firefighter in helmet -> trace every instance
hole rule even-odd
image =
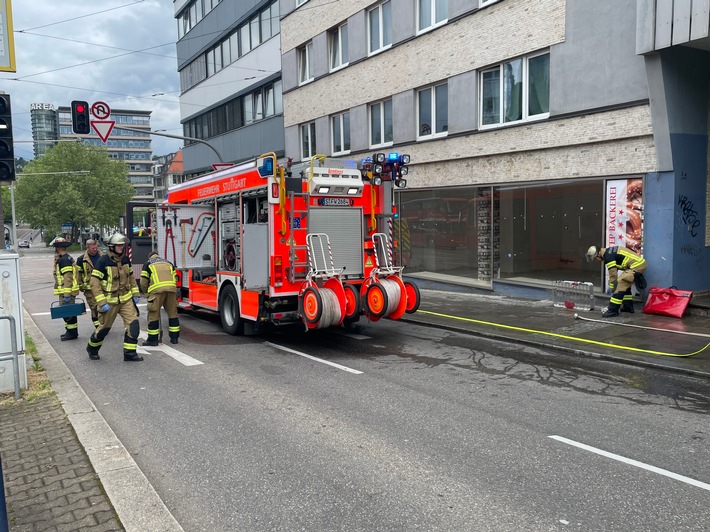
[[[140,286],[141,291],[146,294],[148,302],[147,307],[148,311],[147,326],[148,338],[143,342],[143,346],[158,346],[161,329],[160,324],[160,317],[161,307],[165,308],[168,318],[168,328],[171,344],[178,344],[180,329],[177,306],[176,290],[177,286],[175,269],[172,263],[160,257],[157,251],[151,251],[141,273]]]
[[[139,298],[139,291],[130,262],[125,253],[126,238],[121,233],[116,233],[108,239],[108,253],[100,257],[94,267],[90,280],[90,286],[97,303],[99,315],[99,325],[91,336],[87,346],[87,352],[92,360],[100,359],[99,350],[117,315],[122,316],[124,327],[124,336],[123,347],[124,361],[142,361],[143,357],[137,354],[137,342],[140,330],[138,318],[137,305]]]
[[[68,254],[67,249],[71,244],[67,239],[59,237],[54,240],[53,245],[55,249],[54,274],[54,294],[59,297],[60,306],[75,303],[75,298],[79,292],[79,286],[77,280],[75,262],[73,258]],[[63,318],[65,323],[65,333],[60,336],[62,341],[78,339],[78,321],[77,316],[72,316]]]
[[[96,240],[90,239],[86,241],[86,250],[84,254],[78,258],[76,262],[77,268],[77,282],[85,297],[86,302],[90,309],[92,322],[95,328],[99,326],[98,312],[96,300],[91,290],[90,283],[91,274],[98,260],[103,254],[99,249]]]
[[[603,313],[601,317],[616,317],[621,312],[634,313],[633,299],[631,288],[635,281],[637,274],[642,274],[646,270],[647,264],[644,258],[625,247],[621,246],[604,247],[590,246],[586,254],[586,258],[588,262],[596,260],[604,263],[608,273],[609,287],[612,293],[608,307]]]

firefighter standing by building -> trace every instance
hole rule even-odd
[[[178,344],[180,329],[177,307],[176,291],[177,287],[175,269],[172,263],[160,257],[156,251],[152,251],[148,257],[148,261],[144,265],[141,273],[140,286],[141,291],[147,295],[148,322],[147,326],[148,338],[143,342],[143,346],[158,346],[161,329],[160,324],[160,316],[161,308],[165,308],[168,318],[168,328],[171,344]]]
[[[586,255],[587,261],[597,260],[603,262],[608,272],[609,287],[612,293],[608,308],[603,312],[602,317],[614,317],[619,316],[620,311],[633,313],[634,311],[631,287],[636,280],[636,274],[643,274],[647,266],[645,259],[623,246],[602,247],[590,246]]]
[[[67,249],[72,244],[63,237],[59,237],[54,240],[53,245],[55,248],[54,275],[54,294],[59,297],[60,306],[75,303],[75,298],[79,292],[79,286],[77,280],[75,262],[73,258],[69,255]],[[78,321],[77,316],[72,316],[63,318],[65,323],[65,333],[60,336],[62,341],[78,339]]]
[[[116,233],[108,239],[108,253],[100,257],[94,267],[90,281],[90,286],[97,303],[99,314],[99,325],[90,338],[87,347],[88,357],[94,360],[100,359],[99,350],[117,315],[122,317],[124,325],[124,340],[123,347],[124,361],[142,361],[143,357],[137,354],[137,342],[140,330],[136,305],[139,298],[139,291],[130,262],[124,252],[127,239],[121,233]]]
[[[91,290],[90,283],[91,274],[99,258],[103,254],[99,249],[96,240],[90,239],[86,241],[87,248],[85,253],[77,259],[77,282],[85,297],[87,305],[89,306],[91,314],[91,318],[95,328],[99,326],[98,310],[96,300]]]

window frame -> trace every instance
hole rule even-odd
[[[333,72],[348,66],[349,62],[348,29],[348,25],[346,21],[330,31],[328,36],[329,48],[329,70]],[[337,53],[338,65],[334,64],[336,57],[336,43],[337,45]],[[346,46],[342,46],[344,42]]]
[[[416,90],[416,106],[417,140],[446,137],[448,133],[448,81],[421,88]],[[421,112],[421,97],[423,92],[430,92],[430,107],[429,111],[431,119],[430,133],[422,133]],[[442,131],[437,131],[438,118],[437,114],[439,93],[436,90],[446,86],[446,129]]]
[[[313,81],[314,79],[314,67],[312,62],[313,50],[313,41],[309,41],[309,42],[298,48],[298,73],[299,85],[304,85]],[[304,78],[304,74],[306,74],[307,78]],[[304,67],[304,60],[305,62],[305,70]]]
[[[302,161],[308,161],[312,156],[316,154],[316,126],[315,121],[306,123],[299,125],[299,135],[301,158]],[[306,143],[305,133],[307,133],[308,154],[306,154],[304,150]]]
[[[382,52],[392,47],[392,23],[391,0],[385,0],[367,11],[367,36],[368,40],[367,44],[368,48],[368,56],[374,55]],[[379,35],[378,44],[378,48],[372,50],[372,33],[371,14],[376,11],[378,12],[378,31]],[[389,42],[385,43],[386,34],[384,10],[384,6],[387,6],[389,17]]]
[[[394,130],[393,129],[393,121],[392,98],[372,103],[368,105],[369,144],[370,148],[374,148],[387,147],[393,145]],[[381,138],[381,142],[375,143],[373,138],[374,122],[373,124],[374,110],[374,106],[379,106],[379,113],[380,129],[379,133]],[[387,106],[390,114],[389,123],[392,124],[391,139],[387,141],[387,128],[386,124],[388,123],[387,114]]]
[[[345,155],[351,152],[350,116],[350,111],[345,111],[334,115],[330,116],[331,136],[331,151],[332,155]],[[336,127],[336,120],[338,121],[337,126],[340,138],[341,150],[336,150],[336,137],[335,133]],[[345,118],[347,114],[347,128],[345,124]]]
[[[549,62],[548,66],[548,111],[531,115],[529,113],[530,76],[529,65],[530,61],[536,58],[550,54],[549,49],[541,52],[533,53],[528,55],[515,57],[491,67],[480,70],[478,79],[479,85],[478,112],[479,112],[478,125],[481,130],[545,119],[549,117]],[[505,120],[507,89],[505,65],[512,65],[519,61],[521,62],[520,75],[522,86],[522,92],[520,102],[520,114],[521,118],[513,120]],[[497,72],[497,122],[484,123],[484,105],[486,101],[486,84],[485,75]]]
[[[448,22],[448,6],[445,0],[444,0],[444,4],[446,12],[444,17],[440,20],[437,21],[437,8],[439,4],[438,0],[416,0],[417,2],[416,19],[417,35],[424,33],[443,25]],[[422,2],[429,2],[429,16],[431,23],[425,27],[421,27],[422,15]]]

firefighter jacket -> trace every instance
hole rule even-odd
[[[96,264],[103,253],[99,250],[96,254],[92,256],[87,251],[76,260],[77,270],[77,280],[79,287],[82,291],[90,291],[90,280],[92,272]]]
[[[129,259],[125,255],[118,256],[111,252],[98,258],[91,275],[90,282],[91,290],[99,307],[105,303],[114,304],[130,302],[134,296],[139,296],[138,288]]]
[[[76,267],[74,259],[69,254],[65,253],[61,255],[55,253],[54,282],[54,294],[64,297],[79,295],[79,287],[76,276]]]
[[[159,257],[154,257],[144,264],[141,274],[140,285],[140,290],[148,295],[158,293],[175,292],[177,287],[175,270],[173,265],[168,261]]]
[[[603,255],[603,262],[609,273],[609,286],[612,287],[617,285],[618,270],[634,270],[641,269],[641,271],[645,270],[646,263],[645,259],[623,246],[614,246],[605,249]]]

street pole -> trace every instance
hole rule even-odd
[[[134,132],[146,133],[152,135],[164,136],[165,137],[182,140],[186,140],[198,143],[204,144],[212,150],[216,154],[218,159],[220,163],[223,163],[224,161],[220,153],[208,142],[201,139],[176,135],[142,129],[128,127],[115,125],[113,129],[119,129],[126,130]]]

